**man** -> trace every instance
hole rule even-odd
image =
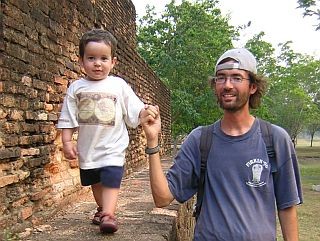
[[[289,136],[285,130],[278,126],[272,125],[273,146],[276,156],[277,165],[272,168],[261,133],[259,120],[250,114],[250,108],[258,108],[262,96],[266,88],[266,81],[257,75],[256,58],[246,49],[232,49],[225,52],[217,61],[214,77],[211,84],[220,106],[224,111],[223,117],[214,123],[213,136],[213,141],[207,162],[207,173],[205,179],[204,194],[201,212],[196,224],[194,235],[194,240],[241,241],[276,241],[276,213],[278,213],[284,240],[291,241],[298,241],[298,229],[296,205],[302,203],[302,196],[300,179],[296,154]],[[141,122],[147,136],[147,147],[146,151],[149,155],[150,171],[150,180],[154,201],[157,207],[163,207],[168,205],[175,199],[181,203],[187,201],[197,192],[200,173],[200,150],[199,146],[201,127],[194,129],[187,137],[166,176],[162,172],[158,144],[158,135],[161,130],[159,111],[158,107],[150,106],[142,117]]]

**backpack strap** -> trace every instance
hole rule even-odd
[[[258,118],[262,135],[262,137],[264,141],[266,146],[267,152],[269,159],[270,164],[271,162],[271,167],[272,173],[275,173],[277,171],[276,158],[273,142],[272,130],[272,126],[270,122]]]
[[[197,198],[197,199],[193,213],[193,216],[197,219],[200,213],[203,198],[206,170],[208,155],[212,144],[213,130],[214,125],[212,124],[213,125],[203,126],[201,130],[200,145],[201,162],[200,171],[200,176],[198,185]]]

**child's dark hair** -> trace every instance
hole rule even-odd
[[[114,57],[117,47],[117,41],[115,37],[108,31],[103,29],[93,29],[89,31],[85,33],[84,33],[80,40],[79,47],[79,53],[81,58],[85,57],[84,56],[84,50],[86,45],[90,42],[103,42],[111,47],[111,57]]]

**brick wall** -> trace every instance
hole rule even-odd
[[[82,74],[78,62],[78,41],[83,32],[94,27],[101,27],[109,30],[115,35],[119,42],[117,56],[119,62],[112,73],[127,80],[139,97],[146,103],[158,104],[161,108],[162,118],[162,154],[169,153],[171,136],[170,129],[171,120],[170,111],[170,92],[136,52],[136,38],[135,11],[134,6],[130,0],[63,0],[59,1],[27,0],[3,0],[1,4],[0,27],[0,64],[1,68],[0,91],[0,229],[11,227],[18,229],[41,222],[43,218],[50,216],[83,190],[80,186],[77,161],[69,162],[64,158],[61,149],[61,134],[55,127],[61,106],[68,84],[78,78]],[[145,139],[141,127],[134,129],[130,129],[130,143],[126,158],[126,175],[146,165],[148,159],[144,153]]]

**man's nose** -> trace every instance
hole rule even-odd
[[[227,77],[224,84],[224,88],[228,89],[233,88],[233,83],[231,82],[231,78],[229,77]]]

